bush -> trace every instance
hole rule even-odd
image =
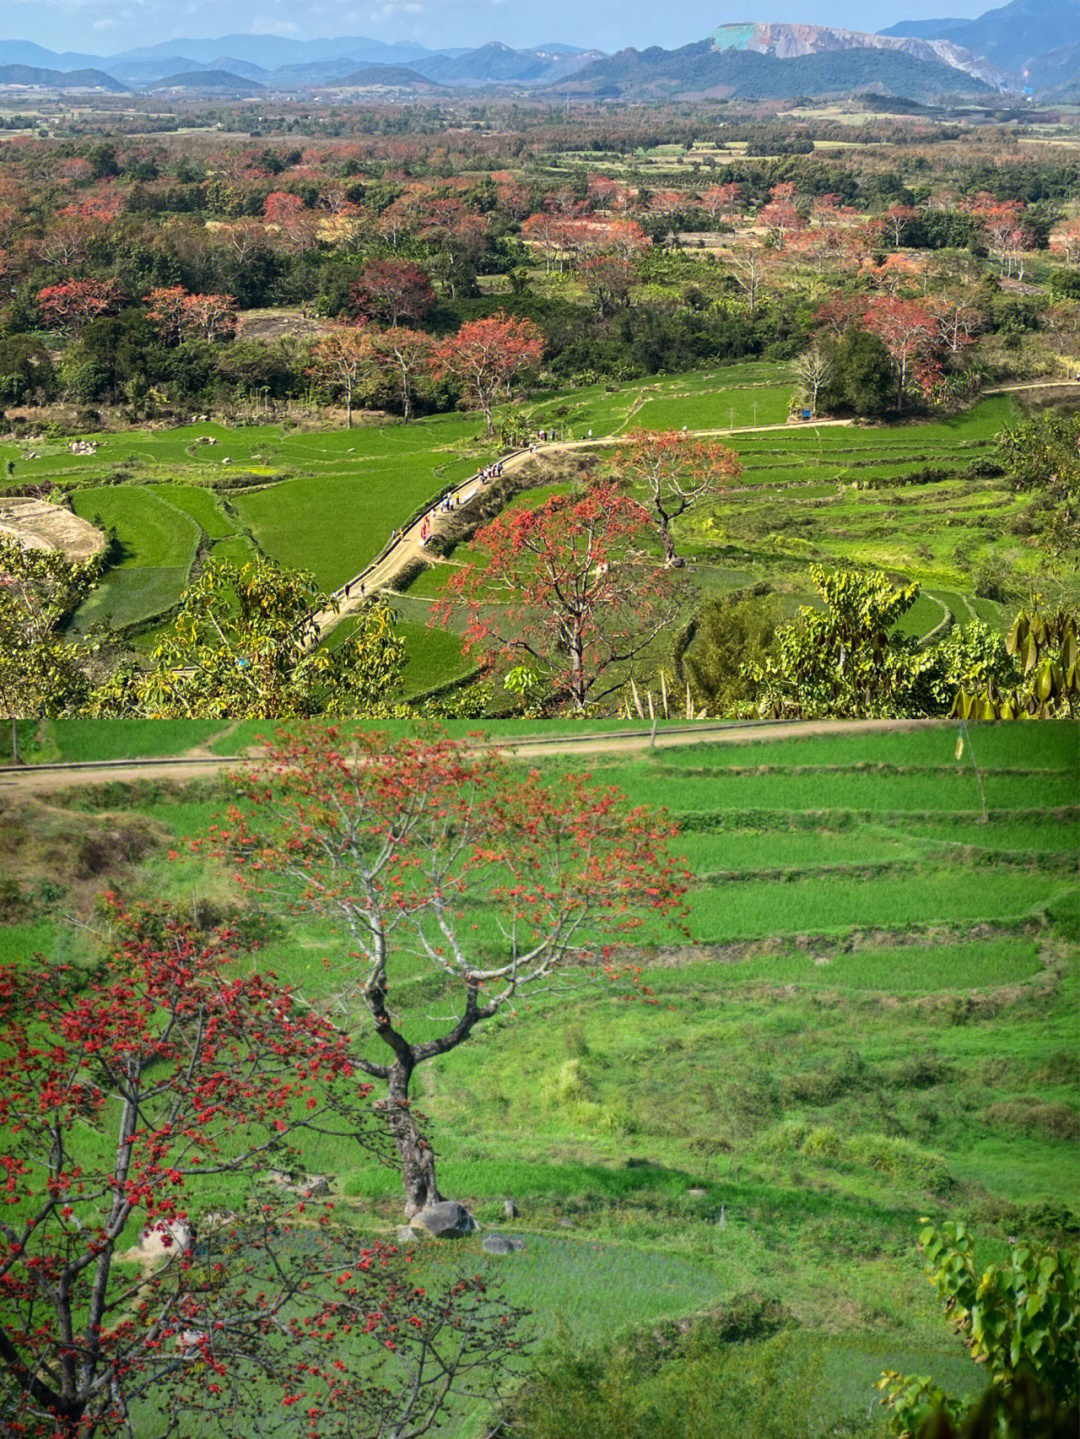
[[[794,1434],[815,1432],[814,1417],[821,1403],[816,1347],[800,1342],[791,1318],[776,1300],[757,1294],[743,1294],[708,1314],[663,1323],[592,1346],[574,1342],[565,1334],[542,1354],[504,1411],[496,1432],[510,1439],[715,1439],[721,1435],[739,1435],[741,1439],[788,1439]]]
[[[851,1161],[889,1177],[935,1194],[945,1193],[952,1186],[952,1179],[944,1162],[938,1155],[924,1150],[904,1139],[875,1135],[856,1135],[847,1143],[846,1150]]]

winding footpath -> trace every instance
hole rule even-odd
[[[321,637],[325,638],[344,618],[358,610],[367,598],[383,590],[390,589],[401,574],[417,561],[426,562],[426,546],[422,534],[426,522],[433,538],[443,526],[448,513],[443,504],[449,499],[452,509],[467,504],[486,484],[478,471],[447,491],[424,513],[402,531],[396,531],[377,558],[333,593],[339,609],[321,611],[314,617]],[[532,463],[552,456],[615,446],[626,442],[626,435],[614,435],[537,444],[532,449],[518,450],[492,461],[492,465],[501,465],[503,475],[514,473]],[[831,419],[795,425],[789,423],[717,429],[687,430],[688,434],[702,439],[774,432],[799,433],[826,427],[850,427],[854,422],[850,419]]]

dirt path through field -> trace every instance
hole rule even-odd
[[[541,730],[511,738],[501,737],[477,744],[476,749],[498,749],[507,756],[547,758],[574,755],[598,758],[621,758],[650,751],[690,745],[740,745],[830,735],[851,735],[947,727],[951,722],[939,719],[909,719],[905,720],[700,722],[663,728],[544,734]],[[212,757],[207,755],[172,758],[0,767],[0,808],[67,789],[115,782],[132,783],[151,781],[181,783],[212,778],[252,765],[256,757],[248,755]]]
[[[440,501],[402,532],[395,531],[382,553],[368,566],[334,593],[339,603],[339,611],[322,611],[315,617],[321,636],[325,637],[348,615],[357,611],[368,597],[388,587],[409,565],[426,558],[426,546],[421,534],[427,521],[432,536],[439,532],[447,512]],[[502,465],[503,473],[512,473],[551,456],[613,446],[626,442],[625,434],[539,444],[528,450],[516,451],[492,463]],[[787,423],[719,429],[691,430],[688,434],[705,438],[774,432],[803,433],[809,429],[852,426],[853,420],[841,419],[796,426]],[[446,497],[454,509],[467,502],[484,486],[480,474],[476,473],[456,486]]]

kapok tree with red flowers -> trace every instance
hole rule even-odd
[[[232,1435],[239,1431],[340,1439],[360,1435],[426,1433],[454,1389],[481,1363],[497,1378],[519,1318],[471,1281],[427,1297],[395,1254],[334,1225],[333,1204],[286,1183],[260,1182],[265,1169],[291,1165],[296,1144],[306,1132],[369,1150],[385,1143],[343,1034],[267,975],[234,966],[236,938],[223,930],[208,935],[164,912],[129,915],[115,911],[115,940],[104,963],[78,970],[37,959],[0,968],[0,1432],[25,1439],[92,1439],[97,1436],[190,1432]],[[386,1371],[388,1349],[401,1373]]]
[[[541,330],[529,319],[511,317],[500,311],[495,315],[467,323],[441,343],[434,353],[433,368],[436,376],[448,376],[460,385],[469,401],[484,414],[489,436],[494,433],[493,407],[501,396],[509,398],[514,382],[522,375],[538,366],[543,354],[544,342]]]
[[[743,472],[735,451],[718,443],[676,431],[665,432],[641,430],[632,433],[616,453],[616,467],[620,477],[645,494],[647,506],[655,513],[667,565],[671,565],[677,558],[671,527],[674,521],[705,500],[718,499],[725,491],[730,480]]]
[[[360,317],[391,326],[397,326],[403,323],[414,324],[424,319],[436,302],[436,295],[428,273],[413,263],[391,259],[369,261],[361,271],[359,279],[350,287],[349,294],[353,312]]]
[[[555,495],[540,506],[502,514],[476,534],[473,544],[486,560],[458,569],[447,584],[448,603],[438,614],[447,622],[452,600],[464,601],[470,614],[463,641],[468,650],[478,649],[488,662],[536,663],[546,675],[553,698],[580,712],[608,698],[631,678],[636,664],[677,613],[677,601],[669,573],[645,551],[653,524],[648,511],[611,481],[593,484],[584,494]]]
[[[934,315],[921,302],[897,297],[880,297],[867,306],[862,319],[863,326],[882,341],[891,360],[896,381],[896,409],[901,409],[910,382],[914,378],[923,394],[930,394],[941,375],[938,330]]]
[[[579,773],[547,778],[443,737],[391,741],[384,733],[362,732],[347,738],[332,729],[311,727],[271,748],[257,776],[240,777],[247,799],[235,806],[217,840],[248,883],[330,921],[342,932],[337,958],[328,965],[335,1022],[346,1029],[361,1015],[386,1058],[357,1058],[362,1072],[386,1086],[380,1107],[400,1159],[407,1214],[414,1215],[440,1198],[433,1150],[417,1127],[409,1087],[417,1068],[461,1046],[486,1020],[511,1018],[516,1002],[530,993],[555,991],[570,1001],[569,971],[604,961],[609,946],[650,914],[669,915],[679,910],[686,869],[668,852],[674,826]]]
[[[236,298],[230,295],[213,293],[193,295],[181,286],[153,288],[147,296],[147,315],[167,343],[177,343],[181,340],[196,337],[211,341],[230,338],[235,335],[238,323]]]
[[[351,427],[354,399],[357,387],[374,369],[374,357],[370,339],[361,326],[342,324],[320,337],[312,346],[310,353],[311,363],[306,373],[341,394],[345,405],[347,427]]]
[[[38,309],[45,327],[52,329],[66,329],[76,334],[94,319],[119,313],[124,297],[122,287],[114,280],[103,281],[91,279],[70,281],[60,284],[46,287],[37,294]]]

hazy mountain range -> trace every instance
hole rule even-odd
[[[753,23],[723,25],[700,41],[677,49],[624,50],[612,56],[557,43],[520,50],[495,41],[477,49],[431,50],[412,43],[388,44],[358,36],[300,40],[267,34],[179,39],[106,56],[52,51],[30,41],[0,41],[0,86],[228,95],[241,98],[265,94],[342,95],[363,91],[433,94],[464,89],[558,91],[593,98],[661,99],[688,96],[757,99],[877,93],[915,101],[988,100],[996,93],[1025,90],[1063,98],[1080,92],[1080,44],[1065,38],[1079,33],[1080,0],[1014,0],[973,20],[906,21],[880,34],[809,25]]]

